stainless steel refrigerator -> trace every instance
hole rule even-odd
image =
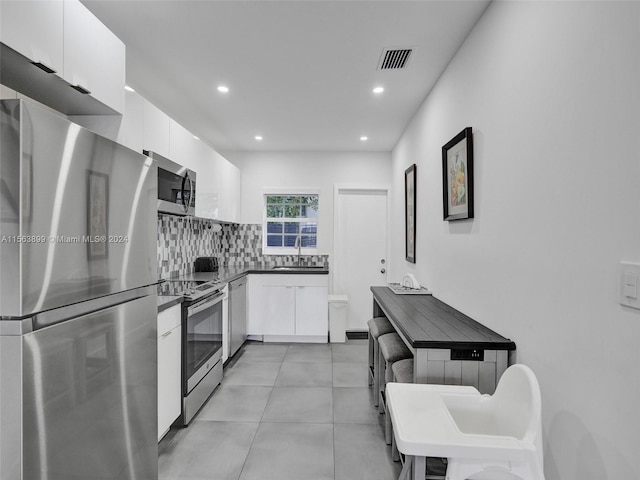
[[[21,100],[0,101],[0,479],[5,480],[136,480],[157,479],[157,406],[156,285],[157,280],[156,225],[157,170],[153,160],[89,131],[48,110]]]

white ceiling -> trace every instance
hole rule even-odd
[[[305,0],[290,1],[260,0],[193,1],[189,0],[83,0],[84,4],[127,45],[127,83],[186,128],[219,151],[247,150],[274,151],[390,151],[435,82],[488,5],[489,0],[339,1]],[[412,48],[413,52],[405,69],[381,71],[377,69],[382,50],[389,47]],[[222,95],[215,89],[221,84],[228,85],[230,92]],[[386,89],[381,95],[373,95],[372,89],[379,85]],[[265,137],[260,143],[253,138],[258,134]],[[365,143],[359,139],[364,134],[370,138]]]

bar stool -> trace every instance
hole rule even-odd
[[[393,381],[397,383],[413,383],[414,362],[413,357],[400,360],[392,364]]]
[[[413,383],[414,363],[413,358],[407,358],[394,362],[392,365],[393,382],[398,383]],[[400,460],[399,453],[395,444],[395,438],[393,434],[392,424],[388,409],[388,405],[385,404],[385,440],[387,444],[391,443],[392,453],[392,459],[396,462]]]
[[[403,359],[412,358],[412,354],[399,335],[395,332],[382,335],[378,337],[379,353],[379,359],[377,387],[377,394],[380,398],[378,409],[380,414],[385,412],[385,389],[386,383],[392,381],[392,365],[396,362]],[[388,444],[392,443],[389,440]]]
[[[395,332],[394,328],[386,317],[374,317],[367,322],[369,330],[368,340],[369,354],[369,363],[368,384],[370,386],[375,384],[377,389],[379,385],[377,379],[379,376],[377,371],[379,362],[378,360],[379,352],[378,340],[379,336]],[[374,406],[378,407],[378,397],[379,395],[376,389],[374,397]]]

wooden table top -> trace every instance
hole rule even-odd
[[[375,300],[388,318],[392,321],[414,348],[463,349],[511,350],[517,349],[515,343],[430,295],[398,295],[394,293],[387,287],[379,287],[373,286],[371,290]]]

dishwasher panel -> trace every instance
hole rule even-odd
[[[246,297],[246,290],[247,278],[246,276],[229,283],[229,318],[230,340],[230,347],[229,356],[231,357],[235,354],[245,341],[247,336],[247,320]]]

